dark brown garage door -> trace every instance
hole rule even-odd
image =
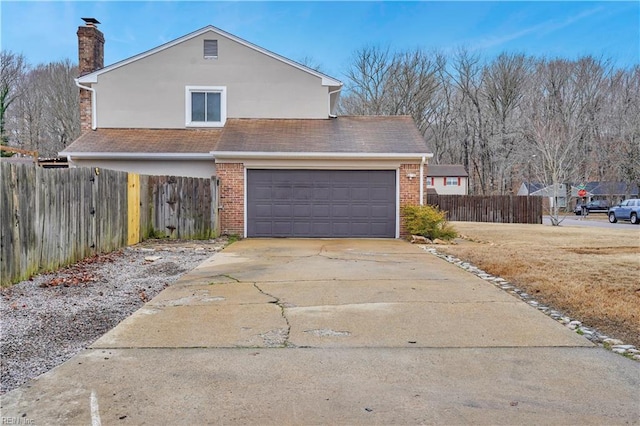
[[[249,169],[247,173],[247,237],[383,237],[394,238],[396,226],[396,172],[392,170],[375,171],[355,170],[265,170]]]

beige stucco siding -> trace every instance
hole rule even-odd
[[[209,160],[104,160],[90,159],[82,160],[74,159],[71,167],[95,167],[120,171],[156,176],[181,176],[199,178],[210,178],[216,174],[216,168],[213,158]]]
[[[427,177],[427,187],[432,188],[436,190],[438,194],[443,195],[467,195],[467,177],[459,177],[460,185],[445,185],[445,177],[433,177],[433,186],[431,183],[431,177]]]
[[[327,118],[329,112],[328,87],[321,85],[321,78],[310,74],[239,43],[211,32],[193,38],[153,54],[99,75],[97,83],[92,86],[96,89],[98,128],[185,128],[185,86],[223,86],[227,88],[227,118]],[[203,59],[203,43],[205,39],[218,39],[218,59]]]

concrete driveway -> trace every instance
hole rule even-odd
[[[640,424],[640,367],[637,363],[597,347],[530,306],[482,280],[407,243],[395,240],[259,240],[238,241],[193,270],[79,355],[36,380],[2,397],[2,417],[23,421],[15,424],[482,424]]]

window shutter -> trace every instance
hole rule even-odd
[[[206,59],[210,59],[217,58],[218,56],[218,45],[217,40],[204,40],[204,58]]]

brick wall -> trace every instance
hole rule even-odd
[[[79,100],[80,110],[80,127],[81,133],[91,130],[92,126],[92,105],[91,92],[84,89],[80,89],[80,96]]]
[[[220,212],[220,230],[221,234],[232,235],[234,234],[244,236],[244,165],[241,163],[219,163],[216,165],[217,175],[220,181],[220,204],[223,208]]]
[[[77,31],[78,41],[79,75],[81,76],[95,71],[104,67],[104,34],[94,26],[80,26]],[[84,89],[80,89],[80,117],[81,133],[91,129],[92,117],[91,92]]]
[[[405,206],[414,205],[419,205],[420,201],[420,164],[401,164],[399,173],[400,189],[400,237],[403,238],[409,236],[404,225],[404,216],[401,209]],[[411,179],[406,175],[412,174],[416,176]],[[424,189],[426,195],[426,184]]]

